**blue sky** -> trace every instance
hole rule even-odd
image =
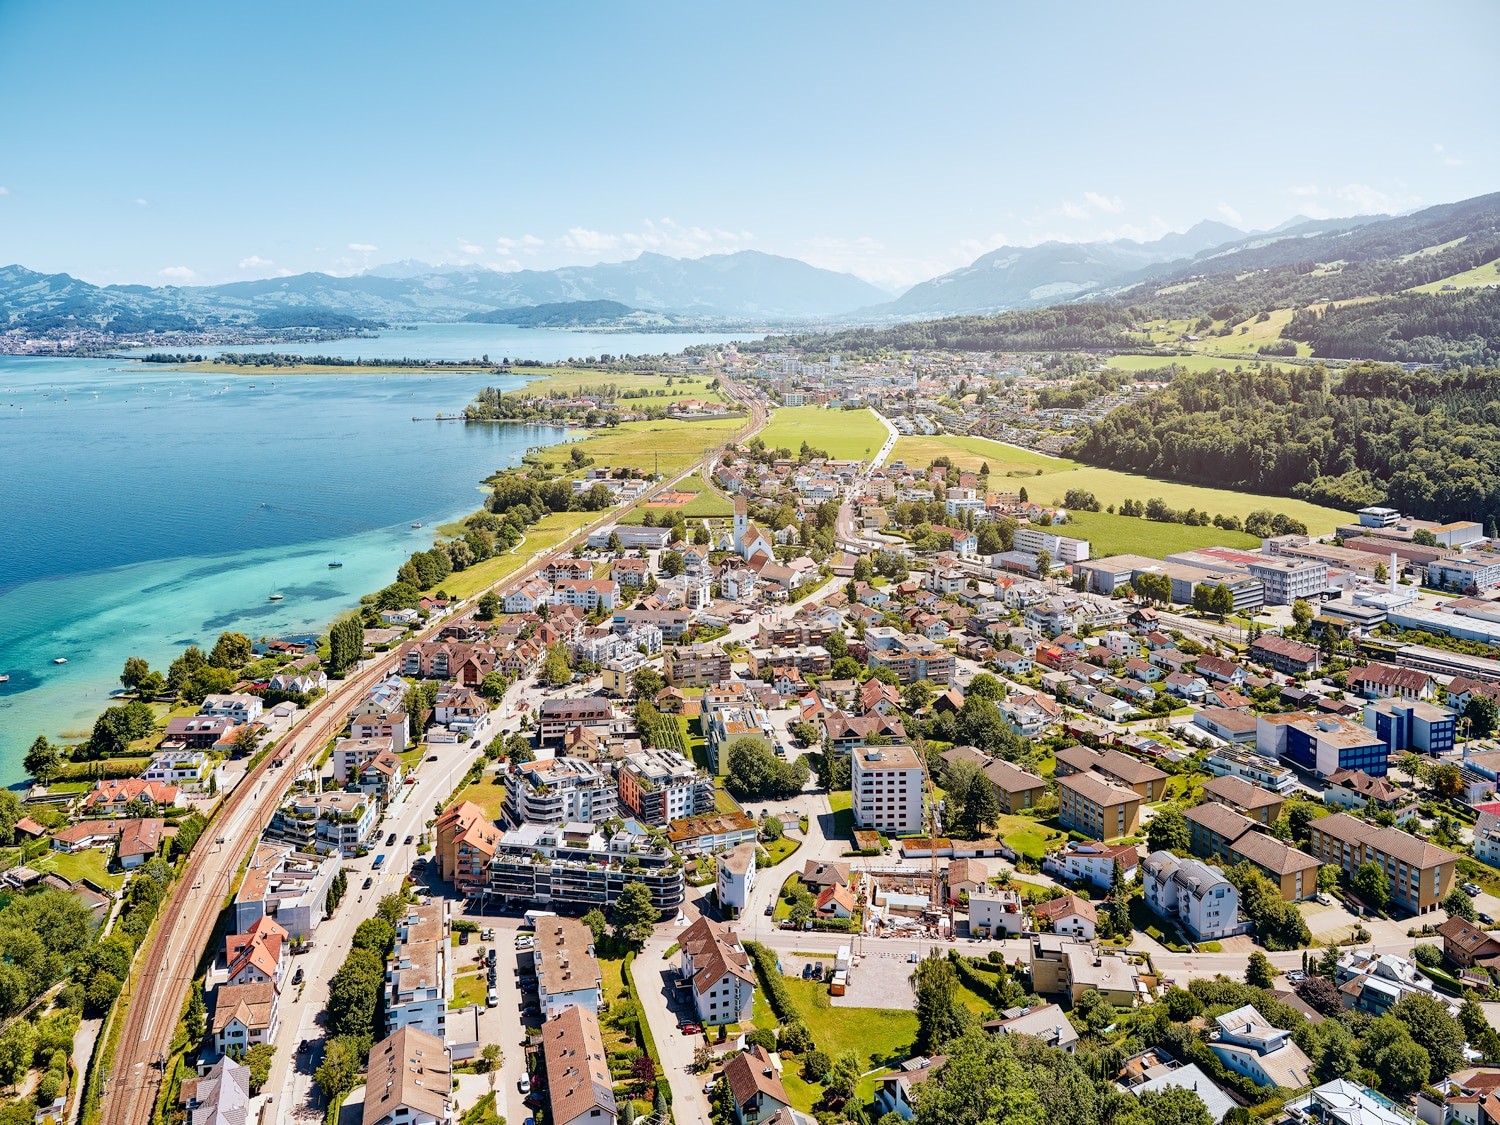
[[[690,256],[750,247],[798,257],[894,287],[946,271],[999,244],[1157,235],[1208,217],[1263,228],[1292,217],[1408,209],[1499,190],[1500,3],[1466,0],[1427,5],[1373,3],[1117,4],[664,3],[346,3],[323,0],[242,4],[0,1],[0,260],[110,282],[217,282],[317,269],[345,273],[401,258],[515,269],[630,258],[643,249]]]

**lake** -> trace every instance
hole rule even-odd
[[[208,646],[223,629],[256,636],[319,630],[364,594],[393,581],[396,569],[412,551],[431,545],[433,525],[478,508],[483,477],[520,459],[527,448],[565,440],[566,430],[543,426],[467,426],[433,421],[436,414],[457,412],[485,385],[523,386],[526,376],[439,374],[297,376],[188,374],[120,360],[0,358],[0,672],[11,676],[0,688],[0,784],[21,780],[24,751],[36,736],[82,738],[108,700],[126,656],[141,655],[161,670],[189,642]],[[552,361],[576,355],[649,350],[625,337],[477,325],[426,325],[377,339],[274,348],[346,356],[464,359],[476,354]],[[632,334],[658,353],[721,337]]]

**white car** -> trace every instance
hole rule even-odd
[[[529,1094],[531,1090],[531,1085],[529,1081],[529,1077],[523,1074],[519,1080],[518,1085],[518,1090],[523,1096]]]

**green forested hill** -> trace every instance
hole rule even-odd
[[[1336,378],[1320,366],[1283,371],[1244,370],[1227,373],[1178,375],[1168,387],[1114,412],[1088,429],[1071,455],[1092,464],[1202,484],[1288,495],[1347,509],[1382,501],[1420,518],[1492,520],[1500,511],[1500,371],[1411,372],[1386,364],[1357,364]]]
[[[1430,294],[1404,294],[1381,300],[1338,307],[1298,310],[1283,331],[1284,336],[1310,343],[1315,356],[1335,358],[1362,358],[1455,366],[1500,364],[1500,289],[1471,289],[1458,292]]]

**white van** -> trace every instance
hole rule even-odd
[[[488,990],[486,1000],[486,1006],[492,1008],[498,1006],[499,1001],[498,997],[498,993],[496,989],[492,988]]]

